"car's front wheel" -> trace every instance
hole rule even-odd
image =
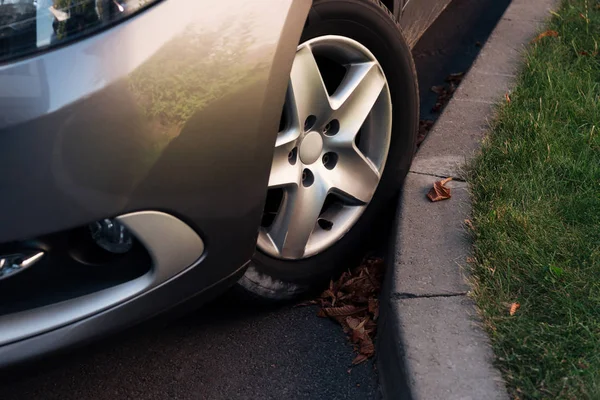
[[[393,16],[378,0],[315,0],[294,59],[280,130],[276,141],[265,208],[255,255],[249,268],[240,281],[242,287],[253,294],[272,299],[290,298],[329,278],[340,270],[355,265],[362,253],[369,229],[393,194],[398,191],[410,165],[415,147],[418,122],[418,95],[416,75],[410,51]]]

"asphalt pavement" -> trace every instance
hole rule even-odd
[[[161,327],[149,325],[116,336],[59,358],[55,357],[37,364],[3,373],[0,377],[0,400],[77,399],[117,400],[128,399],[380,399],[377,371],[372,361],[353,367],[351,363],[355,355],[340,327],[330,320],[319,318],[315,307],[273,306],[260,306],[242,301],[232,293],[228,293],[197,311]],[[510,0],[455,0],[418,44],[414,50],[421,90],[423,118],[435,119],[437,114],[430,111],[438,97],[428,89],[432,86],[443,84],[446,75],[467,70]],[[386,226],[374,232],[386,244]],[[384,221],[393,221],[392,212]],[[385,253],[385,248],[373,250]]]
[[[351,347],[337,326],[328,320],[317,318],[315,307],[259,307],[241,304],[234,295],[226,295],[216,302],[161,329],[136,330],[70,355],[66,360],[55,360],[36,369],[31,376],[25,376],[30,369],[19,370],[21,378],[1,388],[0,396],[3,400],[16,399],[92,399],[105,400],[128,399],[316,399],[377,399],[377,379],[372,363],[364,364],[348,372],[353,356]]]

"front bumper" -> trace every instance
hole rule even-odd
[[[125,22],[97,35],[39,55],[0,66],[0,246],[84,226],[97,220],[148,211],[166,214],[180,223],[178,228],[194,235],[203,242],[203,251],[174,252],[179,244],[167,241],[166,225],[153,225],[151,234],[163,233],[159,240],[145,244],[154,261],[149,273],[135,279],[149,279],[159,273],[158,250],[167,243],[172,259],[186,254],[176,262],[180,270],[154,286],[146,281],[130,293],[101,292],[102,305],[89,308],[88,295],[70,299],[68,304],[49,303],[43,307],[0,315],[0,367],[79,343],[140,321],[181,302],[235,275],[252,255],[265,197],[272,152],[292,60],[310,4],[309,0],[276,0],[215,2],[207,0],[167,0],[156,5]]]

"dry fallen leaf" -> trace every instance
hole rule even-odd
[[[365,354],[369,357],[373,355],[375,350],[374,349],[374,345],[372,341],[368,336],[366,339],[361,342],[360,349],[361,354]]]
[[[515,302],[510,305],[509,313],[512,317],[514,315],[520,306],[520,304]]]
[[[583,50],[581,51],[579,51],[578,54],[582,56],[591,56],[595,57],[598,56],[598,51],[596,50],[590,53],[590,52]]]
[[[361,323],[360,319],[358,318],[348,316],[347,318],[346,316],[346,323],[349,328],[353,330],[357,329]]]
[[[579,16],[587,22],[585,23],[589,23],[590,21],[590,20],[587,16],[582,13],[580,13]]]
[[[462,80],[464,76],[464,72],[449,74],[444,80],[449,84],[445,85],[432,86],[430,90],[438,95],[436,102],[432,109],[433,112],[440,112],[448,103],[452,97],[453,94]]]
[[[366,318],[359,322],[353,327],[349,325],[352,330],[351,335],[351,341],[354,343],[362,343],[366,340],[368,339],[368,335],[365,329],[365,325],[367,321],[368,317],[366,317]]]
[[[316,300],[308,300],[310,301],[305,301],[297,304],[293,307],[301,307],[313,305],[319,304],[320,303]]]
[[[511,102],[511,99],[508,92],[506,92],[505,95],[506,102],[509,103]]]
[[[374,258],[368,258],[359,266],[353,270],[344,272],[337,281],[331,281],[329,287],[315,301],[321,306],[318,315],[322,317],[328,317],[336,321],[340,324],[350,340],[354,345],[355,350],[358,354],[351,364],[355,365],[363,362],[374,355],[373,337],[376,332],[377,325],[375,321],[379,314],[379,303],[378,298],[384,273],[384,264],[382,259]]]
[[[462,80],[464,76],[464,72],[459,72],[457,73],[453,73],[449,75],[446,77],[446,81],[449,82],[457,84],[459,84]]]
[[[449,199],[451,198],[451,189],[444,186],[447,182],[452,181],[452,177],[449,177],[443,180],[435,182],[431,190],[427,193],[427,197],[433,202]]]
[[[471,230],[474,231],[475,229],[473,225],[471,220],[467,219],[465,219],[464,222],[467,227]]]
[[[439,95],[445,91],[445,87],[442,85],[438,85],[440,86],[433,86],[429,89],[434,93]]]
[[[359,354],[358,354],[352,362],[352,365],[356,365],[368,360],[369,357],[361,353]]]
[[[532,43],[535,43],[545,37],[558,37],[559,35],[557,31],[552,30],[548,30],[539,34],[536,38],[532,40]]]
[[[355,315],[364,311],[368,308],[364,307],[357,307],[353,305],[346,305],[339,307],[330,307],[322,308],[323,314],[322,316],[334,317]]]
[[[579,360],[577,364],[580,369],[588,369],[589,367],[589,365],[583,360]]]
[[[376,320],[378,316],[379,307],[379,303],[378,299],[374,298],[369,298],[368,301],[368,311],[374,316],[374,320]]]

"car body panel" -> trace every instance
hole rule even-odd
[[[419,39],[428,28],[449,4],[451,0],[406,0],[402,7],[400,22],[405,38],[411,48],[414,47]]]
[[[273,0],[216,2],[205,0],[165,0],[111,29],[60,48],[0,66],[0,215],[0,243],[27,239],[87,224],[96,220],[142,210],[160,210],[184,220],[205,242],[205,253],[200,263],[184,275],[144,297],[61,329],[60,340],[51,332],[0,348],[0,359],[4,365],[82,341],[89,336],[138,322],[195,295],[238,273],[253,253],[264,202],[273,148],[292,61],[311,2],[307,0]],[[15,351],[27,347],[35,341],[37,351]]]
[[[0,67],[0,81],[6,82],[20,75],[19,87],[0,86],[0,94],[3,110],[0,120],[0,170],[11,172],[0,174],[0,242],[28,238],[84,224],[97,219],[143,209],[173,210],[186,216],[195,228],[212,232],[213,223],[219,225],[219,231],[230,231],[223,238],[217,233],[212,240],[220,242],[240,236],[254,236],[243,225],[256,226],[265,192],[258,184],[266,182],[279,114],[270,106],[282,103],[292,58],[302,15],[296,11],[295,34],[288,45],[278,47],[292,1],[222,2],[187,0],[168,0],[155,6],[123,24],[90,38],[25,60]],[[11,104],[18,104],[16,112],[4,112]],[[301,0],[303,13],[311,3]],[[237,18],[231,15],[231,8],[238,8]],[[237,233],[227,228],[234,226],[240,228]],[[252,224],[243,224],[245,218],[252,220]]]

